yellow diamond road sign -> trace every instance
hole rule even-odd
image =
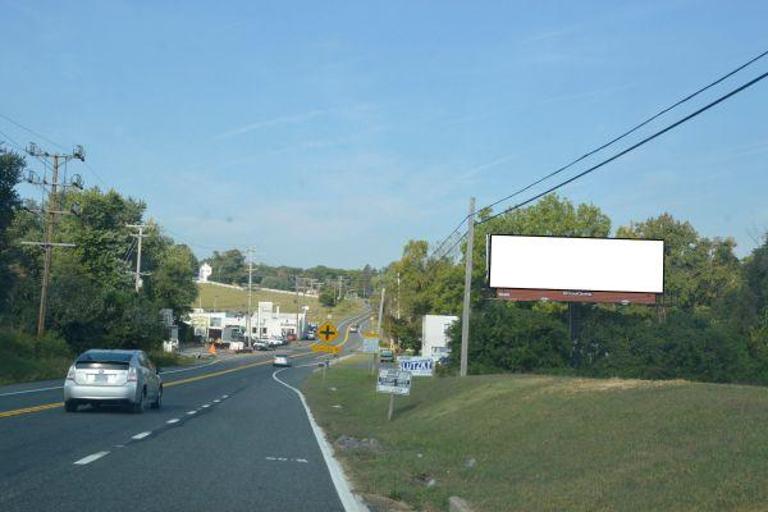
[[[330,322],[326,322],[319,327],[317,331],[320,340],[325,343],[329,343],[335,340],[338,336],[338,331],[336,327],[332,324]]]

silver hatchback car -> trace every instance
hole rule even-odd
[[[127,405],[135,412],[142,413],[148,405],[154,408],[160,408],[163,391],[163,384],[158,370],[142,350],[117,350],[93,349],[85,352],[78,357],[68,371],[64,387],[64,402],[66,412],[75,412],[80,404],[89,404],[97,406],[106,404]]]

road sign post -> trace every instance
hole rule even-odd
[[[411,373],[395,369],[384,368],[386,369],[380,369],[377,382],[377,392],[390,394],[387,417],[389,422],[391,420],[394,408],[394,395],[409,395],[411,386]]]

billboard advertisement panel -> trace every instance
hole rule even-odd
[[[652,240],[503,235],[493,234],[488,236],[488,276],[490,288],[545,291],[554,290],[589,292],[620,292],[634,294],[663,294],[664,260],[664,241]]]

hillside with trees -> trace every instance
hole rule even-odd
[[[534,372],[650,378],[681,378],[718,382],[768,383],[768,239],[744,259],[737,258],[734,239],[702,237],[690,223],[666,213],[613,229],[611,219],[596,205],[575,203],[552,194],[532,206],[510,212],[477,225],[475,234],[469,357],[471,373]],[[490,233],[639,238],[656,238],[665,240],[665,294],[656,306],[577,304],[577,343],[570,342],[567,306],[561,303],[514,303],[497,300],[485,281],[485,236]],[[404,349],[420,350],[421,317],[425,314],[461,314],[464,267],[463,257],[432,257],[427,241],[409,241],[404,248],[402,258],[387,266],[377,284],[387,288],[385,330]],[[461,326],[458,321],[449,332],[454,347],[460,343]],[[491,212],[480,212],[480,220],[490,218]],[[397,291],[397,274],[400,278],[399,295]],[[459,357],[456,347],[452,357]]]
[[[61,211],[77,213],[57,216],[54,242],[74,243],[75,247],[55,247],[53,252],[46,323],[50,339],[46,342],[33,339],[37,320],[44,252],[39,246],[22,244],[23,241],[40,242],[43,238],[43,221],[39,213],[43,205],[30,199],[22,201],[16,190],[25,166],[24,157],[4,150],[0,155],[0,330],[5,341],[0,350],[7,353],[12,345],[32,346],[38,355],[53,346],[67,354],[98,346],[156,350],[167,335],[160,318],[160,309],[172,309],[177,320],[187,312],[198,293],[194,282],[198,265],[196,258],[187,245],[175,243],[152,219],[146,219],[146,206],[142,201],[123,196],[113,190],[67,188],[58,200]],[[135,268],[136,241],[126,224],[147,224],[142,248],[143,287],[136,293],[132,272]]]

